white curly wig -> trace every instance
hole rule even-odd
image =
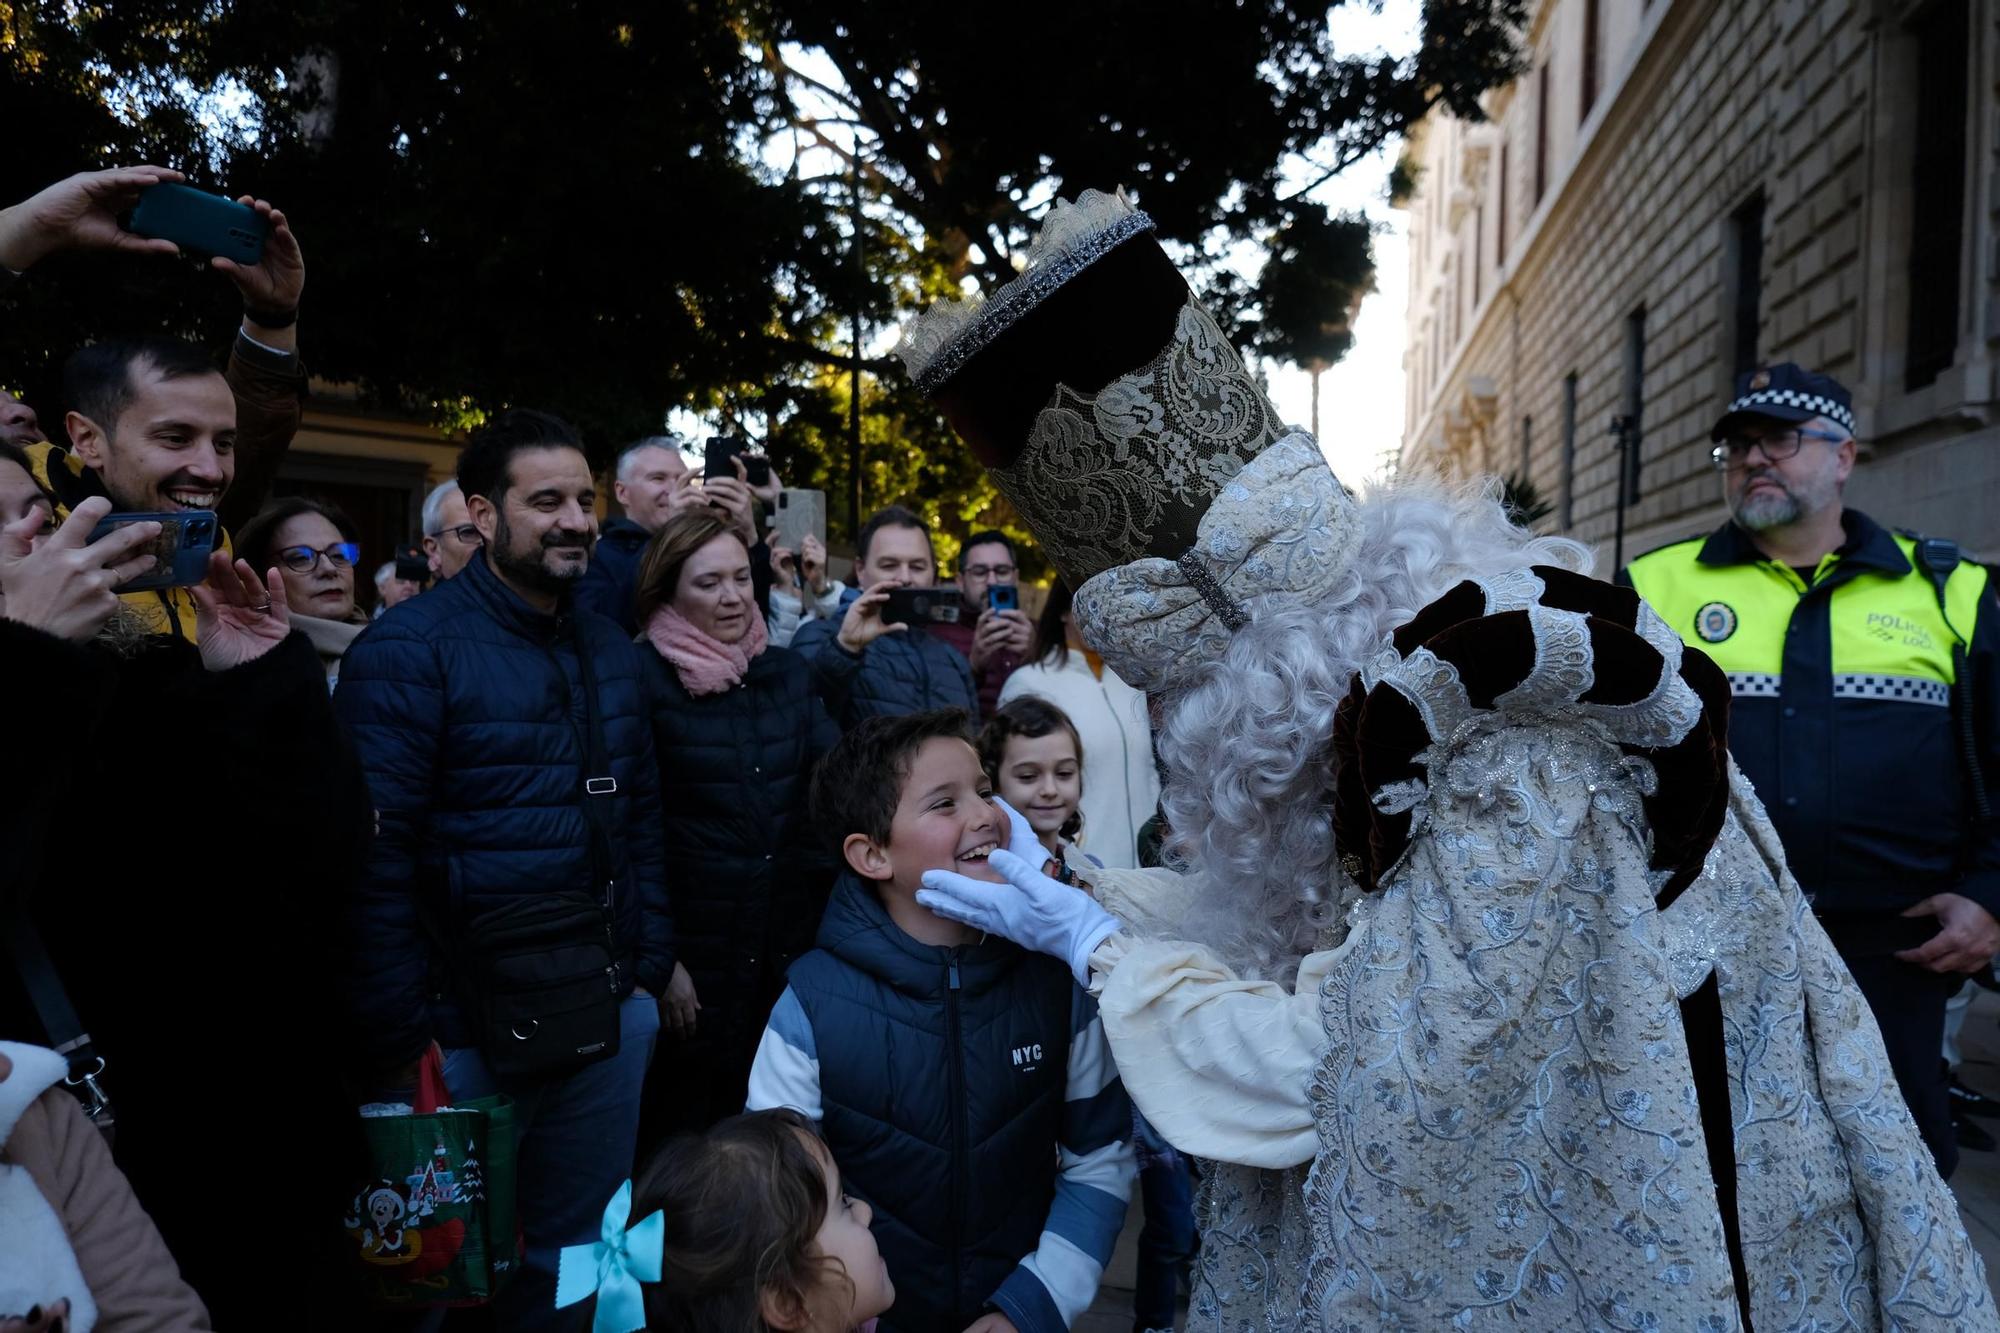
[[[1494,481],[1452,485],[1426,476],[1391,481],[1362,496],[1356,511],[1363,531],[1352,560],[1327,598],[1317,605],[1288,605],[1270,596],[1248,606],[1252,620],[1232,636],[1226,653],[1156,699],[1170,862],[1200,875],[1204,888],[1175,933],[1212,946],[1243,975],[1290,980],[1302,955],[1327,944],[1323,934],[1342,909],[1331,815],[1334,716],[1360,665],[1379,651],[1387,635],[1464,579],[1540,564],[1590,573],[1592,553],[1575,540],[1531,534],[1507,520]]]

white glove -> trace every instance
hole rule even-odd
[[[995,795],[991,800],[1009,818],[1010,832],[1006,850],[1036,867],[1051,859],[1030,822],[1001,797]]]
[[[1089,984],[1089,958],[1101,942],[1120,928],[1120,922],[1085,893],[1042,874],[1038,867],[1047,858],[1038,844],[1034,863],[1007,850],[994,850],[987,862],[1007,880],[998,885],[942,870],[925,871],[915,901],[936,914],[1065,961],[1080,986]]]

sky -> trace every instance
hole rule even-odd
[[[1382,229],[1374,239],[1377,290],[1365,298],[1354,326],[1355,342],[1348,354],[1320,377],[1321,448],[1337,476],[1351,486],[1378,478],[1400,445],[1405,413],[1404,355],[1409,276],[1406,214],[1386,205],[1388,176],[1402,145],[1398,138],[1312,193],[1312,198],[1339,211],[1363,212]],[[1420,28],[1421,0],[1384,0],[1379,14],[1354,0],[1333,11],[1335,49],[1346,55],[1382,50],[1399,55],[1415,50]],[[1305,427],[1311,416],[1310,377],[1302,370],[1273,363],[1269,367],[1269,388],[1275,405],[1286,422]]]

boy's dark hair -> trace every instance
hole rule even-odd
[[[145,366],[167,380],[222,373],[207,349],[188,341],[156,335],[105,340],[80,348],[67,359],[63,373],[65,401],[70,409],[86,417],[109,433],[134,396],[134,367]]]
[[[853,1281],[837,1260],[808,1253],[830,1206],[813,1124],[794,1109],[776,1109],[735,1116],[698,1135],[679,1135],[657,1151],[635,1180],[631,1216],[635,1222],[663,1212],[665,1229],[661,1281],[644,1286],[647,1327],[677,1333],[743,1333],[766,1329],[759,1302],[765,1291],[804,1310],[811,1292],[831,1281]]]
[[[1067,732],[1073,744],[1079,765],[1079,791],[1084,754],[1080,736],[1073,722],[1061,708],[1040,696],[1024,695],[1004,703],[982,728],[976,743],[982,765],[989,779],[998,784],[1007,741],[1015,737],[1035,739],[1050,735],[1060,729]],[[1079,806],[1057,832],[1065,840],[1074,840],[1082,830],[1082,814]]]
[[[232,545],[235,556],[249,563],[253,570],[261,574],[272,566],[276,531],[288,519],[307,513],[316,514],[331,523],[346,542],[358,542],[357,528],[346,513],[331,503],[303,496],[293,496],[274,501],[245,524],[241,532],[233,536]]]
[[[457,463],[456,474],[464,497],[482,496],[498,507],[506,492],[512,459],[517,453],[535,449],[568,448],[583,454],[584,446],[575,428],[562,418],[543,411],[517,408],[504,411],[472,430]]]
[[[1012,539],[998,530],[986,530],[974,533],[967,537],[960,547],[959,565],[962,570],[968,552],[978,546],[988,544],[1000,544],[1007,550],[1009,559],[1018,562],[1018,553]]]
[[[934,546],[928,526],[919,514],[901,505],[890,505],[872,514],[860,528],[856,541],[856,565],[866,564],[873,537],[885,527],[914,529],[923,533],[933,552],[933,563],[935,563]]]
[[[813,778],[811,806],[816,827],[837,847],[851,834],[861,833],[880,846],[888,844],[892,820],[916,753],[928,739],[949,738],[970,742],[971,717],[962,709],[941,709],[894,717],[870,717],[845,735],[818,765]]]

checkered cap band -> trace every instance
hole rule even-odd
[[[1755,412],[1761,408],[1777,406],[1803,410],[1835,422],[1851,434],[1856,430],[1854,415],[1850,408],[1824,396],[1789,390],[1766,389],[1747,394],[1734,400],[1729,406],[1728,413]]]

